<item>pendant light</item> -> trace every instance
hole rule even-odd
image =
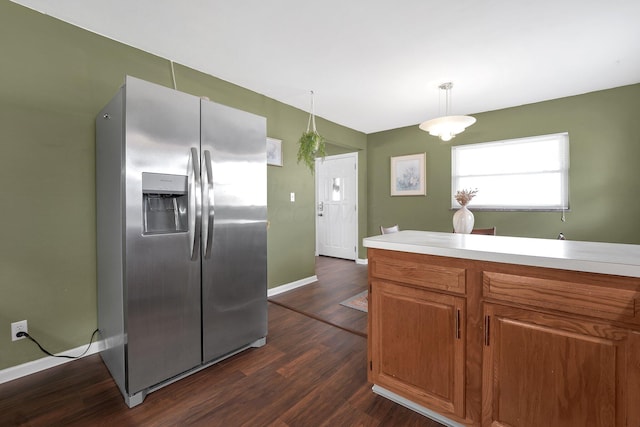
[[[439,89],[445,91],[445,97],[446,101],[445,108],[445,116],[429,120],[424,122],[419,125],[419,128],[429,133],[430,135],[439,137],[442,141],[447,142],[476,122],[476,118],[469,116],[449,116],[451,104],[451,91],[453,84],[449,82],[439,85]]]

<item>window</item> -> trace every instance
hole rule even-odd
[[[458,190],[467,189],[478,189],[478,193],[470,204],[472,209],[499,210],[541,210],[548,211],[568,209],[569,133],[554,134],[493,142],[455,146],[451,147],[452,163],[452,208],[459,208],[458,204],[453,197]]]

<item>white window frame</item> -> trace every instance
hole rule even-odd
[[[474,144],[451,146],[451,209],[460,208],[454,197],[458,190],[478,188],[477,197],[470,202],[469,208],[473,210],[512,211],[564,211],[569,209],[569,137],[568,132]],[[544,194],[554,194],[555,201],[541,201],[525,200],[524,196],[517,200],[510,193],[526,194],[527,188],[508,191],[492,188],[491,179],[497,186],[504,184],[508,185],[533,176],[540,176],[540,183],[547,179],[552,190]],[[526,150],[535,148],[535,154],[547,151],[549,156],[553,156],[553,166],[546,165],[539,168],[532,168],[532,163],[524,161],[527,156],[514,156],[510,162],[508,152],[519,144]],[[485,181],[485,189],[480,185],[468,185],[474,182],[474,177],[479,182]],[[484,158],[482,165],[472,163],[475,158]],[[499,178],[499,185],[495,178]],[[482,197],[484,190],[486,197]],[[522,170],[518,169],[521,164]]]

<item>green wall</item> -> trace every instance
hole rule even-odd
[[[28,319],[30,332],[50,351],[59,352],[85,344],[96,325],[95,194],[95,116],[122,84],[127,74],[172,88],[171,68],[169,61],[94,34],[10,2],[0,2],[0,51],[2,55],[2,77],[0,85],[0,222],[4,226],[0,246],[0,370],[45,356],[28,340],[10,342],[10,322]],[[296,163],[297,141],[307,125],[308,113],[175,63],[176,82],[179,90],[208,97],[214,101],[268,117],[268,136],[283,140],[283,167],[269,166],[267,179],[270,228],[268,234],[268,278],[269,288],[315,275],[315,242],[314,177],[303,166]],[[343,149],[360,152],[362,169],[366,171],[366,135],[319,118],[317,128],[330,141]],[[363,178],[360,191],[365,202],[361,206],[361,235],[366,235],[366,182]],[[296,203],[289,202],[289,192],[296,192]]]
[[[0,244],[0,369],[43,357],[29,340],[10,342],[9,323],[27,318],[30,332],[52,351],[59,352],[85,344],[96,324],[94,116],[116,92],[127,74],[172,87],[171,69],[168,61],[83,30],[10,2],[0,2],[0,51],[2,55],[2,78],[0,84],[0,222],[4,227]],[[477,227],[497,225],[499,234],[554,238],[562,230],[570,239],[640,243],[637,161],[640,157],[640,84],[578,96],[475,115],[479,122],[452,141],[455,145],[566,131],[571,135],[570,204],[566,223],[560,221],[560,213],[476,212]],[[405,229],[451,231],[450,188],[450,147],[413,126],[367,135],[318,118],[318,129],[329,141],[329,154],[358,151],[359,171],[359,237],[377,234],[379,225],[398,223]],[[267,182],[270,226],[268,236],[268,287],[293,282],[314,275],[315,223],[314,176],[296,162],[297,140],[306,128],[308,113],[186,67],[175,64],[177,89],[267,117],[268,136],[283,140],[283,167],[268,166]],[[389,197],[389,156],[427,152],[427,197]],[[289,192],[296,192],[296,203],[289,202]],[[367,257],[360,245],[359,258]]]
[[[563,224],[560,212],[475,212],[476,227],[496,226],[499,235],[552,238],[563,232],[568,239],[577,240],[640,244],[640,194],[637,186],[640,181],[640,84],[473,115],[477,122],[449,143],[443,143],[414,126],[368,135],[368,168],[379,172],[368,176],[368,234],[379,234],[378,226],[398,223],[402,229],[430,230],[448,232],[452,230],[451,189],[451,145],[484,142],[569,131],[570,141],[570,209]],[[390,156],[420,153],[427,153],[427,196],[393,197],[389,195]]]

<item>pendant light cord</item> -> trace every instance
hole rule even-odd
[[[439,86],[441,90],[440,95],[443,91],[444,92],[445,98],[445,110],[444,114],[445,116],[449,116],[450,115],[451,107],[452,107],[451,98],[452,82],[447,82],[449,83],[444,83]]]
[[[451,93],[451,89],[450,87],[445,90],[445,112],[446,116],[449,116],[450,115],[451,107],[451,96],[450,91]]]
[[[173,61],[170,61],[171,71],[173,85],[173,89],[177,90],[174,65]]]

